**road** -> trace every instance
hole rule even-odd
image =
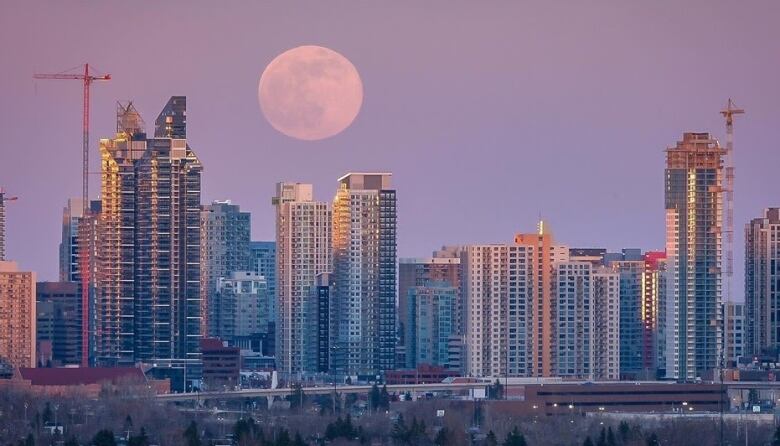
[[[279,388],[275,389],[245,389],[230,391],[175,393],[157,395],[157,399],[162,401],[173,402],[198,400],[243,398],[285,396],[292,394],[296,390],[292,388]],[[492,384],[486,381],[479,383],[445,383],[388,385],[387,390],[392,393],[419,392],[454,391],[459,391],[487,387]],[[338,393],[348,394],[353,393],[368,393],[371,389],[372,385],[341,385],[336,387]],[[304,387],[303,391],[305,395],[330,394],[334,391],[334,386],[320,386],[318,387]]]

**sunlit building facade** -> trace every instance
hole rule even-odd
[[[569,247],[555,243],[550,226],[547,222],[540,220],[537,233],[523,233],[515,235],[515,244],[532,250],[527,267],[528,305],[527,314],[529,355],[527,375],[535,377],[553,377],[554,371],[554,326],[556,322],[554,318],[555,305],[553,276],[554,268],[557,263],[569,261],[570,256]]]
[[[396,261],[396,191],[390,187],[391,173],[348,173],[339,179],[339,188],[333,202],[333,253],[334,291],[331,301],[331,344],[334,368],[339,375],[351,375],[375,376],[395,368],[396,326]]]
[[[36,363],[36,288],[35,273],[19,271],[16,262],[0,261],[0,315],[0,360],[15,368],[26,367],[35,367]]]
[[[780,347],[780,208],[765,209],[762,217],[753,219],[746,225],[745,232],[745,317],[746,329],[745,354],[758,355],[765,351],[777,352]]]
[[[276,185],[276,194],[272,201],[276,208],[276,288],[277,292],[276,345],[277,370],[286,379],[298,379],[309,373],[316,373],[318,369],[317,316],[316,312],[317,306],[316,283],[317,275],[331,271],[331,212],[328,203],[314,200],[312,184],[282,182]]]
[[[131,103],[117,108],[117,137],[100,141],[102,175],[99,254],[97,316],[96,330],[98,363],[106,365],[132,365],[138,362],[164,364],[183,368],[184,380],[197,376],[200,358],[199,345],[201,337],[202,309],[200,274],[201,249],[200,194],[201,163],[186,141],[186,97],[173,96],[156,120],[154,138],[147,138],[142,119]]]
[[[723,204],[724,156],[726,151],[707,133],[684,133],[682,141],[666,150],[665,195],[666,221],[666,250],[668,271],[667,290],[669,302],[667,306],[666,377],[678,379],[694,379],[702,376],[719,366],[723,344],[722,294],[721,283]]]

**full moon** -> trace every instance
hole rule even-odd
[[[363,88],[361,79],[354,65],[346,58],[337,52],[320,46],[301,46],[289,50],[279,55],[266,67],[259,80],[258,95],[261,109],[268,122],[278,131],[293,138],[312,141],[331,137],[345,130],[355,119],[361,107],[363,98]]]

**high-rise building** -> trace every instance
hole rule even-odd
[[[555,322],[553,329],[554,335],[554,375],[560,377],[586,379],[593,379],[594,367],[594,292],[592,272],[593,266],[587,262],[569,262],[556,263],[554,270],[554,289],[555,307],[553,311]]]
[[[97,292],[96,281],[98,262],[97,258],[98,234],[98,223],[101,206],[101,202],[97,200],[90,201],[89,207],[85,209],[81,198],[71,198],[63,209],[62,236],[59,248],[59,257],[60,261],[59,276],[60,282],[73,282],[78,284],[81,296],[80,307],[88,308],[86,312],[80,314],[82,319],[79,323],[82,328],[81,337],[83,344],[79,349],[82,353],[81,365],[85,366],[94,363],[95,340],[95,305]],[[82,270],[86,270],[86,274],[82,274]]]
[[[224,306],[218,301],[217,289],[219,278],[231,278],[232,273],[239,271],[247,271],[250,267],[250,253],[249,249],[251,225],[250,213],[241,211],[239,206],[233,204],[229,201],[214,201],[211,205],[202,205],[200,214],[201,234],[201,294],[204,298],[205,307],[206,325],[209,337],[219,337],[218,333],[222,332],[218,326],[220,322],[215,313]],[[226,341],[229,339],[219,338]]]
[[[620,253],[608,253],[605,257],[607,265],[619,275],[620,295],[620,376],[625,379],[655,379],[661,370],[665,370],[665,352],[664,330],[666,293],[665,276],[665,253],[652,251],[644,253],[637,249],[625,249]]]
[[[268,334],[269,320],[270,297],[267,290],[267,284],[265,278],[254,272],[244,271],[235,271],[230,273],[228,277],[221,277],[217,280],[215,298],[212,308],[211,323],[214,330],[213,337],[227,342],[231,345],[238,345],[242,339],[246,340],[260,333]]]
[[[724,305],[725,329],[725,340],[726,348],[725,359],[728,363],[735,364],[739,358],[745,355],[745,333],[746,329],[745,318],[745,305],[742,303],[728,302]]]
[[[464,372],[467,376],[486,377],[514,377],[533,376],[534,366],[531,360],[534,349],[535,334],[531,319],[535,303],[532,299],[536,284],[531,270],[536,250],[534,246],[495,244],[491,245],[470,245],[464,247],[461,255],[463,300],[465,305],[465,336],[466,352]]]
[[[780,348],[780,208],[769,208],[764,210],[763,217],[753,219],[745,226],[745,321],[746,325],[745,354],[758,355],[766,351],[777,352]]]
[[[604,267],[594,267],[592,271],[593,303],[593,353],[593,379],[600,380],[620,380],[620,278],[619,274]]]
[[[43,365],[59,366],[72,365],[80,365],[82,360],[82,307],[80,285],[74,282],[37,282],[36,287],[36,312],[37,350],[41,353],[41,343],[48,343],[51,349],[51,363],[47,365],[45,360]]]
[[[292,378],[317,371],[317,330],[316,319],[317,297],[315,292],[317,275],[331,271],[331,212],[327,203],[313,200],[313,186],[308,183],[277,183],[272,203],[276,206],[276,290],[277,294],[276,317],[276,351],[277,369],[283,377]]]
[[[666,150],[665,198],[666,218],[666,250],[670,277],[667,283],[670,304],[666,308],[668,331],[676,336],[667,336],[667,377],[679,379],[695,379],[719,366],[723,343],[722,328],[722,298],[721,281],[724,160],[725,150],[707,133],[684,133],[683,140]]]
[[[96,333],[98,362],[107,365],[132,365],[138,362],[152,362],[182,371],[184,383],[199,375],[202,304],[200,290],[200,180],[202,165],[186,140],[186,97],[173,96],[156,120],[154,138],[147,137],[142,119],[132,104],[119,104],[117,115],[117,133],[114,139],[100,139],[102,175],[99,253],[97,319]]]
[[[278,299],[276,288],[276,243],[273,241],[253,241],[249,243],[250,257],[250,265],[249,270],[257,273],[266,279],[269,297],[271,298],[271,304],[269,318],[271,322],[276,322],[276,307]]]
[[[426,286],[435,283],[444,283],[456,289],[453,318],[453,335],[462,335],[464,331],[463,310],[460,273],[461,267],[459,257],[435,257],[429,258],[399,258],[398,277],[398,322],[399,344],[406,346],[405,340],[409,318],[407,311],[412,307],[407,303],[409,290],[414,287]]]
[[[533,249],[528,266],[528,316],[528,327],[530,351],[528,376],[541,377],[553,376],[554,332],[554,285],[552,277],[555,263],[569,261],[569,247],[554,244],[553,235],[548,224],[540,220],[537,233],[516,234],[515,239],[515,244]]]
[[[396,191],[390,187],[390,173],[348,173],[339,179],[339,188],[333,202],[333,270],[335,279],[331,313],[332,319],[331,333],[335,367],[340,374],[353,375],[376,376],[395,367],[396,327]]]
[[[446,282],[431,282],[422,286],[414,286],[408,289],[408,295],[405,302],[408,306],[406,313],[408,315],[405,338],[406,340],[407,368],[416,368],[423,364],[439,366],[450,368],[449,352],[450,342],[452,335],[456,335],[456,302],[459,289]]]
[[[20,272],[16,262],[0,261],[0,325],[0,360],[15,368],[26,367],[36,367],[36,303],[35,299],[36,291],[35,272]]]

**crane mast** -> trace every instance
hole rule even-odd
[[[80,80],[83,85],[82,138],[82,215],[79,225],[79,250],[80,254],[79,269],[81,288],[82,321],[82,352],[81,365],[85,367],[89,366],[89,294],[91,279],[91,269],[93,264],[90,260],[92,253],[88,237],[84,236],[88,232],[87,224],[92,224],[89,203],[89,134],[90,112],[90,87],[93,82],[111,80],[111,74],[96,75],[91,72],[88,63],[83,66],[83,74],[62,72],[54,74],[34,74],[33,79],[54,80]]]
[[[726,289],[725,302],[732,302],[733,257],[734,241],[734,164],[733,153],[734,149],[733,144],[733,121],[734,115],[740,114],[744,114],[745,110],[737,107],[734,103],[731,98],[729,98],[725,109],[719,113],[725,118],[726,130],[726,138],[725,183],[723,189],[725,193],[724,199],[725,223],[724,227],[725,245],[725,265],[724,269],[726,282]]]

